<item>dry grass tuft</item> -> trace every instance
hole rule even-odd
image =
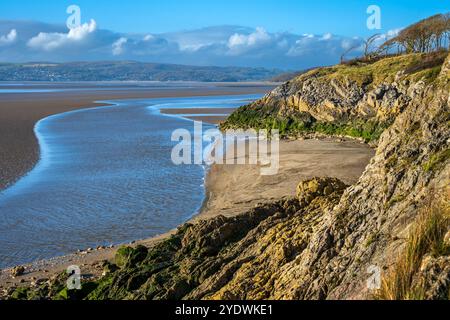
[[[450,213],[449,206],[445,199],[441,200],[431,200],[423,207],[417,220],[411,230],[405,249],[400,256],[397,262],[388,272],[382,280],[382,285],[373,298],[383,300],[419,300],[424,299],[424,287],[413,286],[413,282],[414,276],[419,270],[424,256],[429,254],[434,257],[444,256],[450,254],[450,247],[444,243],[444,237],[450,226]]]

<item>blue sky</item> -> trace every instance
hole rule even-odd
[[[366,37],[374,33],[366,27],[367,7],[374,4],[381,8],[382,29],[375,31],[381,33],[391,32],[431,15],[450,11],[450,0],[419,1],[415,0],[370,0],[329,1],[311,0],[173,0],[132,0],[126,1],[104,0],[38,0],[17,0],[13,1],[0,1],[0,60],[39,59],[61,61],[70,59],[85,60],[94,60],[101,56],[105,57],[106,46],[112,47],[111,59],[126,58],[167,62],[167,50],[180,50],[179,54],[169,58],[184,63],[240,65],[275,67],[290,69],[302,68],[309,64],[322,64],[333,63],[339,55],[339,48],[332,49],[327,41],[334,40],[334,45],[345,46],[356,37]],[[55,33],[62,35],[67,31],[62,28],[67,18],[66,9],[71,3],[81,7],[81,23],[88,24],[94,19],[95,26],[86,27],[85,32],[91,39],[90,46],[86,46],[87,40],[82,45],[81,41],[67,41]],[[279,54],[264,59],[255,51],[243,50],[244,43],[261,50],[263,41],[268,46],[287,44],[284,53],[288,56],[305,54],[306,62],[273,61]],[[303,39],[304,34],[322,36],[321,49],[327,48],[335,51],[316,58],[317,62],[312,59],[313,54],[308,46],[319,45],[318,41]],[[230,46],[231,38],[237,34],[235,38],[242,50],[220,51],[219,44]],[[19,55],[6,53],[5,44],[22,50]],[[56,46],[38,46],[44,41],[60,41]],[[74,54],[65,57],[57,53],[71,48]],[[138,41],[147,35],[152,35],[152,43]],[[46,32],[46,37],[29,41],[40,32]],[[95,32],[98,46],[93,46]],[[335,37],[330,40],[326,34],[331,34]],[[242,60],[236,57],[243,52]],[[219,59],[222,51],[224,62]],[[200,32],[186,32],[192,30],[200,30]],[[186,55],[186,47],[190,55]],[[99,31],[103,32],[101,39]]]
[[[436,13],[450,11],[450,0],[369,0],[326,1],[282,0],[165,0],[132,0],[128,1],[108,0],[13,0],[15,1],[0,1],[0,19],[22,19],[56,23],[63,23],[67,16],[64,10],[71,4],[80,5],[84,19],[94,18],[101,28],[122,32],[154,32],[158,33],[198,28],[217,25],[241,25],[251,27],[262,26],[271,32],[286,31],[301,33],[322,33],[331,32],[343,35],[355,35],[355,30],[360,36],[368,33],[365,24],[367,17],[365,11],[369,5],[375,4],[381,7],[383,15],[383,29],[390,30],[413,22]]]

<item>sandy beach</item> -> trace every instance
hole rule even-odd
[[[367,146],[357,142],[331,139],[307,140],[280,141],[280,169],[277,175],[271,176],[261,176],[259,166],[253,165],[215,165],[210,168],[206,181],[207,198],[201,212],[189,222],[194,222],[200,219],[206,219],[219,215],[232,216],[242,213],[258,204],[288,196],[293,196],[297,185],[299,181],[316,176],[330,176],[339,178],[349,184],[356,182],[375,152]],[[20,277],[12,278],[10,269],[3,270],[0,274],[0,285],[4,290],[25,283],[44,281],[62,272],[70,265],[79,265],[85,278],[95,278],[102,274],[102,260],[113,260],[117,247],[87,249],[70,255],[37,262],[25,266],[26,273]],[[175,230],[162,235],[130,243],[131,246],[141,245],[150,246],[170,236]]]
[[[39,85],[39,89],[48,89],[55,88],[59,90],[72,89],[68,91],[44,92],[36,93],[1,93],[0,107],[0,190],[12,184],[34,167],[39,158],[39,146],[33,130],[36,122],[48,116],[81,108],[96,107],[103,105],[95,101],[128,99],[208,96],[252,94],[268,92],[273,86],[272,84],[244,83],[236,83],[198,84],[183,88],[169,87],[164,89],[148,87],[141,83],[134,84],[130,83],[98,84],[81,83],[71,84],[48,84],[44,83]],[[198,120],[209,121],[213,123],[220,121],[224,117],[199,117]],[[31,84],[18,87],[22,89],[31,89]],[[0,89],[4,84],[0,83]],[[9,89],[13,87],[3,87]]]

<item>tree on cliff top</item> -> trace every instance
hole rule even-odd
[[[443,48],[450,48],[450,13],[438,14],[422,20],[404,29],[395,37],[385,42],[380,48],[380,52],[384,51],[387,52],[397,49],[397,53],[412,53],[429,52],[436,51]]]

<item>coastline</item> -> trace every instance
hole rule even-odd
[[[2,150],[0,157],[0,192],[12,185],[34,168],[40,158],[40,152],[39,143],[34,131],[36,123],[49,116],[79,109],[93,108],[111,105],[106,103],[97,103],[97,101],[122,100],[130,99],[149,98],[193,97],[200,96],[239,95],[244,94],[265,93],[274,87],[272,83],[206,83],[193,87],[179,88],[175,87],[165,88],[155,88],[129,84],[125,87],[119,87],[115,90],[102,90],[101,86],[87,83],[75,90],[67,91],[45,92],[36,93],[32,92],[0,94],[2,100],[0,104],[0,150]],[[1,82],[0,87],[5,86]],[[210,121],[215,120],[210,117]]]
[[[24,116],[31,111],[33,118],[43,114],[43,118],[37,118],[36,122],[29,121],[25,123],[17,121],[17,114],[11,113],[2,113],[0,117],[0,123],[7,121],[16,126],[2,126],[4,132],[8,128],[12,131],[2,137],[15,137],[16,142],[27,130],[28,136],[32,135],[32,139],[27,141],[28,147],[37,150],[31,154],[26,155],[26,159],[15,169],[22,169],[29,166],[28,171],[21,172],[8,181],[4,180],[2,176],[4,172],[0,172],[0,192],[12,186],[40,163],[43,150],[38,137],[39,123],[46,119],[70,112],[76,112],[80,110],[101,108],[115,105],[114,101],[138,99],[193,97],[202,97],[234,95],[262,94],[267,91],[266,84],[253,84],[249,86],[237,84],[220,84],[212,90],[208,87],[201,87],[194,90],[188,89],[158,90],[150,92],[116,92],[101,99],[103,92],[90,92],[76,99],[72,99],[72,93],[60,93],[44,94],[28,93],[19,95],[15,93],[4,96],[9,102],[0,104],[0,110],[15,111]],[[32,282],[34,278],[45,278],[46,269],[56,270],[60,264],[64,264],[66,261],[79,260],[75,255],[70,254],[66,256],[56,257],[30,263],[27,268],[31,273],[28,280]],[[9,281],[9,269],[0,270],[0,290],[4,283]],[[199,115],[203,121],[214,123],[208,115],[215,113],[212,109],[204,115],[194,110],[194,115]],[[0,148],[8,149],[8,141],[0,139]],[[0,157],[0,168],[6,168],[4,158]],[[111,255],[106,251],[98,256],[107,258]],[[202,112],[210,109],[205,108]],[[39,274],[40,270],[44,274]],[[150,242],[154,241],[153,237]],[[147,243],[148,239],[143,242]]]
[[[189,219],[186,223],[193,223],[220,215],[229,216],[237,215],[263,202],[269,202],[274,199],[295,195],[295,188],[299,181],[316,176],[335,176],[349,184],[356,182],[364,170],[373,154],[373,150],[366,145],[349,140],[343,142],[339,139],[328,138],[320,140],[308,140],[280,141],[280,173],[267,179],[259,175],[259,166],[241,165],[214,165],[206,170],[205,185],[206,192],[203,204],[198,214]],[[2,289],[7,291],[20,285],[38,283],[52,278],[65,271],[69,265],[79,265],[84,277],[95,279],[101,276],[103,272],[102,261],[107,260],[113,260],[116,251],[121,245],[117,246],[92,248],[68,255],[40,261],[24,265],[25,269],[24,275],[17,277],[11,277],[12,268],[1,270],[0,275],[0,295]],[[177,230],[172,230],[161,235],[124,244],[132,246],[143,245],[149,247],[167,238]],[[340,163],[340,167],[335,167],[333,163]]]

